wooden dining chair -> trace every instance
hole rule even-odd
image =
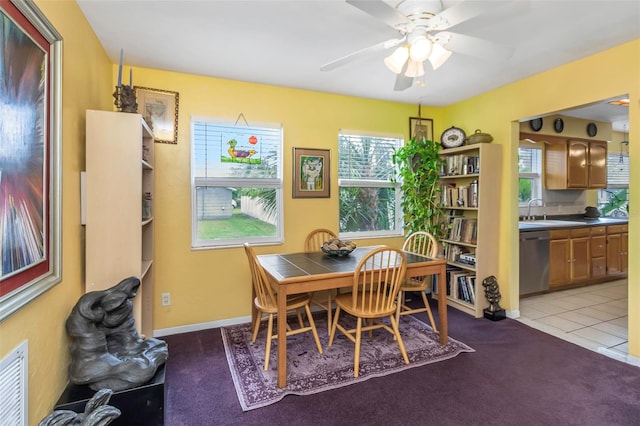
[[[371,336],[372,330],[382,328],[394,335],[406,364],[410,363],[399,331],[396,316],[396,306],[398,293],[406,272],[406,258],[403,252],[395,248],[383,246],[373,250],[361,259],[355,270],[353,280],[352,293],[338,294],[335,299],[337,307],[333,321],[328,346],[332,345],[337,330],[339,330],[355,344],[354,365],[354,377],[358,377],[359,373],[361,337],[363,331],[369,331]],[[355,329],[346,329],[340,322],[340,315],[342,311],[355,317],[357,321]],[[390,326],[380,320],[388,317]]]
[[[327,241],[333,238],[337,238],[337,235],[331,230],[323,228],[317,228],[319,229],[312,230],[306,237],[304,244],[304,250],[308,253],[321,251],[321,247],[325,241]],[[327,290],[326,295],[322,292],[319,294],[312,294],[311,303],[327,311],[327,334],[329,334],[332,320],[333,302],[333,290]]]
[[[404,280],[399,290],[396,316],[398,323],[401,315],[413,314],[422,312],[426,312],[430,323],[434,332],[438,332],[432,312],[426,295],[426,291],[431,285],[432,280],[428,277],[411,277]],[[438,252],[438,244],[436,238],[429,233],[422,231],[417,231],[408,236],[403,245],[403,250],[409,252],[435,258]],[[412,308],[405,304],[405,292],[419,292],[421,296],[424,307]]]
[[[252,336],[252,342],[256,341],[260,326],[265,314],[268,321],[267,330],[264,366],[264,371],[268,370],[271,346],[272,340],[278,337],[277,333],[274,334],[273,320],[274,316],[277,312],[277,296],[271,287],[265,274],[264,270],[258,260],[252,247],[246,242],[244,246],[249,263],[252,279],[252,283],[256,295],[254,301],[258,314],[253,325]],[[319,354],[323,352],[309,305],[311,297],[307,294],[288,295],[286,308],[287,312],[295,310],[298,316],[299,328],[293,330],[287,323],[287,336],[293,335],[305,332],[312,332]],[[301,308],[305,310],[309,324],[309,326],[304,325],[300,312]],[[280,321],[287,321],[287,318],[279,318]]]

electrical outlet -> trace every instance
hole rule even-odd
[[[171,304],[171,294],[169,293],[162,293],[161,296],[161,302],[162,306],[170,306]]]

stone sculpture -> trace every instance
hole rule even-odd
[[[484,280],[482,284],[485,289],[485,297],[489,303],[489,307],[484,309],[484,317],[496,321],[506,318],[506,314],[499,304],[501,297],[497,280],[495,276],[490,276]]]
[[[87,403],[83,413],[79,413],[69,410],[57,410],[45,417],[39,424],[39,426],[65,426],[69,425],[88,426],[106,426],[121,415],[120,410],[107,404],[113,392],[111,389],[101,389]]]
[[[107,388],[116,391],[137,387],[151,380],[160,366],[165,362],[168,356],[168,348],[166,342],[153,338],[142,339],[136,330],[131,299],[135,297],[141,283],[137,277],[129,277],[107,290],[90,292],[82,296],[74,307],[66,323],[66,330],[72,341],[70,346],[71,360],[69,368],[70,382],[79,385],[87,385],[93,390]]]

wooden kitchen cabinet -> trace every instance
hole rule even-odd
[[[611,275],[626,274],[628,267],[628,225],[613,225],[608,227],[607,232],[607,275]]]
[[[591,278],[597,278],[606,276],[607,272],[607,254],[606,231],[606,226],[598,226],[591,228],[591,238],[590,242],[591,258]]]
[[[590,246],[591,234],[589,228],[575,228],[571,229],[555,230],[551,231],[551,235],[549,256],[550,260],[549,281],[550,290],[551,288],[573,283],[590,279],[591,257]]]
[[[606,160],[607,156],[607,146],[606,141],[595,141],[571,139],[565,142],[554,142],[545,146],[545,166],[544,181],[546,189],[575,189],[606,188],[607,182]]]

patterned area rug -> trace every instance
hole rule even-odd
[[[400,324],[400,330],[410,362],[405,364],[397,344],[390,333],[383,330],[375,330],[373,338],[369,339],[368,332],[363,334],[361,350],[360,373],[358,378],[353,377],[354,344],[338,331],[331,347],[327,347],[328,341],[326,319],[321,317],[315,320],[324,353],[319,355],[311,332],[288,337],[287,344],[288,377],[286,388],[277,387],[277,341],[272,343],[269,371],[263,371],[266,325],[262,325],[255,344],[251,344],[251,332],[249,323],[222,328],[222,336],[229,366],[242,409],[246,411],[269,405],[279,401],[288,394],[303,395],[313,394],[363,381],[373,377],[383,376],[407,369],[452,358],[463,352],[476,352],[472,348],[450,337],[448,345],[440,345],[437,336],[428,325],[410,316],[402,316]],[[341,315],[340,324],[348,325],[349,315]]]

